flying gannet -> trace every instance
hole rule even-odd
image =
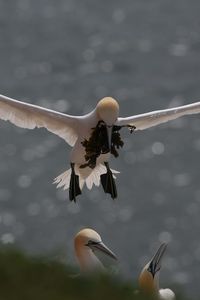
[[[155,299],[162,300],[176,300],[174,292],[170,289],[169,288],[163,289],[159,289],[159,275],[161,267],[161,263],[163,256],[167,246],[164,242],[159,248],[151,260],[146,264],[141,273],[139,277],[139,286],[142,292],[147,295],[155,297]]]
[[[117,157],[119,148],[123,146],[123,142],[120,136],[119,130],[123,127],[128,127],[131,133],[135,130],[143,130],[180,117],[186,115],[200,113],[200,102],[168,109],[155,111],[123,118],[119,116],[119,105],[117,101],[110,97],[106,97],[100,100],[94,110],[87,114],[82,116],[75,116],[69,115],[35,105],[30,104],[12,99],[0,94],[0,119],[7,120],[20,127],[31,129],[43,127],[62,138],[72,147],[70,158],[71,168],[55,178],[54,183],[58,184],[57,187],[69,188],[69,199],[76,202],[76,196],[80,195],[84,184],[91,190],[93,184],[97,186],[101,183],[105,192],[110,194],[113,199],[117,197],[117,191],[113,173],[119,173],[110,169],[108,162],[111,154]]]
[[[118,260],[117,259],[114,253],[103,243],[101,238],[99,234],[95,231],[94,230],[89,228],[85,228],[78,232],[74,240],[74,245],[75,253],[79,263],[81,271],[84,272],[95,272],[104,271],[104,267],[102,263],[100,261],[95,254],[95,253],[100,252],[105,254],[116,260]]]

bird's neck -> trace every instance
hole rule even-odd
[[[104,270],[104,268],[102,264],[99,260],[94,254],[91,249],[84,248],[79,248],[75,250],[77,251],[76,252],[77,258],[78,259],[81,271],[86,272],[96,272]]]
[[[150,275],[148,271],[144,270],[140,276],[139,280],[139,284],[142,292],[144,292],[144,294],[151,295],[153,295],[155,298],[156,299],[158,298],[159,300],[159,276],[157,273],[154,278]]]

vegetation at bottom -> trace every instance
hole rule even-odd
[[[71,267],[49,259],[25,255],[19,251],[4,248],[0,250],[0,300],[61,300],[87,300],[113,300],[142,300],[153,299],[140,294],[132,282],[126,282],[119,278],[108,275],[94,275],[89,277],[83,276],[76,276],[76,271]],[[183,300],[183,297],[177,297],[177,300]]]

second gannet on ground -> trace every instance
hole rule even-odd
[[[78,232],[76,236],[75,235],[74,243],[75,253],[79,263],[81,271],[86,272],[97,272],[105,270],[103,265],[100,261],[95,254],[95,253],[100,252],[105,254],[116,260],[117,260],[116,255],[103,243],[101,238],[99,234],[95,231],[94,230],[89,228],[85,228]]]
[[[155,111],[147,113],[124,118],[119,117],[119,106],[117,101],[110,97],[106,97],[99,101],[94,110],[87,114],[82,116],[74,116],[61,113],[38,106],[19,101],[0,95],[0,119],[7,120],[20,127],[31,129],[44,127],[48,130],[64,139],[72,148],[70,159],[71,168],[60,175],[55,179],[55,183],[58,183],[57,187],[69,188],[69,199],[75,202],[77,197],[81,192],[84,182],[90,190],[93,185],[99,186],[101,183],[105,192],[110,194],[113,199],[117,197],[117,191],[113,174],[118,172],[110,169],[108,162],[111,154],[117,157],[119,148],[123,146],[123,142],[118,131],[123,127],[128,127],[132,133],[135,130],[142,130],[180,117],[186,115],[200,113],[200,102],[169,109]]]
[[[139,286],[142,292],[147,295],[155,297],[155,299],[162,300],[176,300],[174,292],[170,289],[166,288],[167,289],[159,289],[159,274],[160,272],[162,259],[167,246],[167,244],[163,242],[151,260],[146,264],[141,273],[139,277]]]

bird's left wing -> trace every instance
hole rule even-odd
[[[175,119],[185,115],[195,114],[200,113],[200,102],[196,102],[191,104],[177,107],[163,110],[159,110],[147,113],[137,115],[129,117],[123,118],[118,118],[116,125],[120,126],[124,126],[131,125],[129,126],[134,126],[137,128],[134,130],[143,130]]]
[[[3,95],[0,95],[0,119],[7,121],[7,120],[19,127],[31,129],[44,127],[49,131],[59,136],[65,140],[69,145],[73,146],[77,138],[77,127],[79,117],[67,115],[53,110],[48,109],[35,105],[15,100],[7,97]]]

